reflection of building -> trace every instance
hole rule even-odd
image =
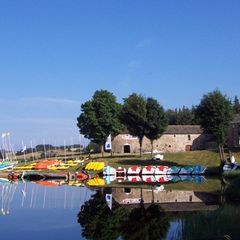
[[[211,146],[208,144],[212,143],[212,136],[208,134],[203,133],[203,132],[199,125],[169,125],[164,133],[158,140],[154,141],[154,149],[159,151],[170,152],[187,151],[200,149],[204,149]],[[139,142],[137,137],[134,137],[127,133],[123,133],[115,137],[112,144],[114,152],[123,153],[128,153],[139,152]],[[142,147],[143,151],[150,151],[151,147],[151,143],[148,139],[144,137]]]
[[[165,210],[172,211],[190,211],[204,209],[210,209],[217,207],[213,205],[218,202],[218,196],[214,194],[204,192],[200,192],[180,190],[165,190],[157,191],[153,189],[131,188],[113,188],[112,191],[113,198],[120,204],[125,205],[136,206],[143,200],[144,204],[159,203]]]

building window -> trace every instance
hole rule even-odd
[[[155,146],[158,147],[158,145]]]
[[[176,137],[175,133],[174,136],[175,137]]]
[[[191,135],[188,135],[188,139],[190,142],[191,138]]]
[[[124,188],[124,193],[129,194],[131,193],[131,188]]]
[[[171,148],[171,145],[168,145],[169,148]]]

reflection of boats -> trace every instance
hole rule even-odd
[[[88,179],[89,176],[87,176],[89,175],[82,172],[78,173],[77,171],[75,174],[75,178],[80,181],[84,181],[84,180]]]
[[[163,183],[171,181],[171,178],[167,175],[155,175],[156,181],[160,183]]]
[[[116,176],[114,175],[104,175],[103,177],[105,180],[107,184],[109,184],[114,181],[116,180]]]
[[[104,186],[105,184],[105,180],[101,178],[97,177],[96,178],[92,178],[87,181],[87,185],[92,186]]]
[[[142,179],[144,182],[151,183],[156,182],[156,180],[154,176],[152,175],[142,175]]]
[[[135,175],[132,176],[130,175],[127,176],[128,181],[133,182],[131,183],[141,182],[142,180],[140,176],[138,175],[133,176]]]
[[[66,173],[44,173],[36,172],[32,171],[34,172],[23,172],[22,174],[14,173],[14,172],[9,174],[8,177],[10,180],[14,180],[19,179],[30,181],[36,181],[52,179],[67,180],[68,178],[68,174]]]

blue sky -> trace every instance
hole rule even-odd
[[[0,132],[10,131],[12,140],[15,146],[20,146],[22,139],[28,146],[31,140],[37,143],[47,142],[63,144],[64,138],[69,145],[73,140],[77,144],[79,132],[76,126],[76,119],[80,112],[80,104],[91,98],[95,90],[106,89],[113,92],[119,102],[125,97],[135,92],[158,99],[165,108],[173,108],[198,104],[203,94],[207,93],[217,88],[229,97],[240,96],[240,85],[238,84],[240,75],[240,0],[203,0],[199,1],[187,0],[174,0],[170,1],[156,0],[48,0],[0,0],[0,80],[1,84],[0,105],[1,109],[0,118]]]

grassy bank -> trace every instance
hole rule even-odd
[[[101,154],[92,154],[88,160],[88,155],[75,156],[76,158],[79,157],[86,159],[84,163],[86,165],[90,161],[104,161],[105,165],[109,165],[115,168],[119,166],[126,168],[130,167],[134,165],[142,166],[151,165],[158,165],[179,166],[194,165],[198,164],[208,167],[208,174],[216,174],[221,172],[219,166],[220,162],[219,158],[219,154],[215,151],[209,151],[206,150],[202,151],[181,152],[177,153],[164,153],[164,161],[155,161],[151,160],[150,154],[145,154],[140,158],[139,154],[114,154],[112,157],[110,153],[105,153],[104,157],[101,156]],[[77,165],[79,166],[69,168],[68,171],[72,172],[81,170],[82,164]],[[240,152],[234,152],[237,161],[240,161]],[[28,165],[31,162],[27,162]],[[24,166],[24,163],[20,164]]]

